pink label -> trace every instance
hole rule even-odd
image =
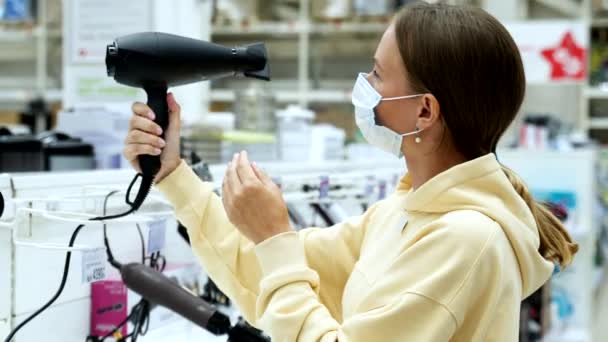
[[[113,331],[118,325],[126,319],[127,315],[127,289],[122,281],[112,280],[93,282],[91,286],[92,291],[91,296],[92,303],[91,308],[91,336],[102,337]],[[120,330],[124,337],[127,333],[127,323]]]

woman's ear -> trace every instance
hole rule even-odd
[[[437,100],[434,95],[430,94],[424,94],[420,99],[420,104],[418,113],[417,118],[417,125],[418,129],[422,130],[426,129],[430,127],[436,122],[440,121],[440,106]]]

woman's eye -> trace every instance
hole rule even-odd
[[[374,68],[373,72],[372,72],[374,77],[378,79],[380,79],[379,75],[375,69]]]

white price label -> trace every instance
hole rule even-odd
[[[321,176],[320,178],[319,191],[319,199],[324,199],[328,197],[330,188],[330,183],[329,176]]]
[[[166,224],[167,224],[166,220],[158,220],[160,221],[155,221],[148,224],[149,229],[148,242],[148,253],[150,254],[161,251],[163,247],[164,248],[166,240]]]
[[[95,249],[97,250],[83,251],[82,254],[82,283],[89,283],[105,279],[106,275],[106,254],[104,249]]]

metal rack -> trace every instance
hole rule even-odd
[[[604,131],[608,130],[608,117],[592,117],[590,110],[591,110],[591,101],[600,100],[608,100],[608,89],[604,89],[599,87],[591,86],[587,79],[581,93],[580,110],[580,119],[581,129],[585,132],[590,133],[591,130],[599,130]],[[584,1],[589,3],[588,11],[584,19],[590,30],[597,28],[604,28],[608,27],[608,17],[597,17],[593,16],[592,9],[589,1]]]
[[[310,10],[312,0],[300,0],[299,13],[298,19],[293,22],[264,22],[248,25],[212,26],[212,40],[220,41],[227,39],[250,39],[254,37],[264,37],[264,39],[289,39],[296,40],[297,50],[297,76],[292,82],[297,86],[292,89],[278,88],[275,94],[278,102],[287,103],[297,103],[302,106],[306,107],[311,103],[346,103],[350,101],[350,86],[327,89],[323,88],[315,89],[309,77],[311,69],[311,38],[320,35],[326,36],[347,35],[368,35],[379,36],[386,28],[388,24],[381,22],[313,22]],[[235,100],[234,93],[228,89],[211,89],[211,100],[218,102],[231,102]]]
[[[49,62],[49,42],[62,41],[61,29],[49,29],[49,10],[50,0],[38,0],[37,5],[37,17],[30,28],[20,29],[15,28],[5,29],[0,29],[0,47],[3,47],[3,60],[14,61],[31,61],[35,74],[34,78],[9,77],[2,78],[2,83],[13,85],[0,88],[0,103],[21,106],[33,99],[40,98],[52,102],[59,102],[61,98],[61,89],[57,89],[58,80],[52,80],[49,76],[48,70]],[[17,46],[31,47],[24,53],[15,53],[9,46]],[[53,1],[52,6],[60,6],[61,2]]]
[[[288,40],[295,41],[297,48],[297,76],[292,80],[295,87],[280,87],[276,89],[275,95],[278,102],[287,103],[297,103],[305,107],[312,103],[337,104],[348,103],[350,99],[350,85],[316,88],[311,85],[311,81],[309,77],[311,69],[311,41],[314,37],[321,36],[333,38],[346,35],[379,37],[387,26],[389,22],[354,22],[344,21],[322,22],[313,22],[310,11],[311,0],[300,0],[299,15],[298,20],[291,22],[265,22],[230,25],[213,25],[211,34],[214,41],[235,40],[249,40],[261,37],[266,40]],[[529,15],[532,7],[536,8],[541,7],[555,14],[571,18],[582,18],[591,24],[591,0],[576,1],[572,0],[523,0],[503,1],[483,0],[479,1],[469,0],[450,0],[449,3],[466,3],[478,5],[508,21],[526,19]],[[212,88],[211,93],[211,100],[217,102],[231,102],[235,100],[234,94],[230,89]],[[598,24],[602,23],[608,25],[608,19],[603,20],[597,19],[593,23]],[[586,121],[581,118],[579,122],[584,125]],[[335,38],[336,44],[341,43]]]

